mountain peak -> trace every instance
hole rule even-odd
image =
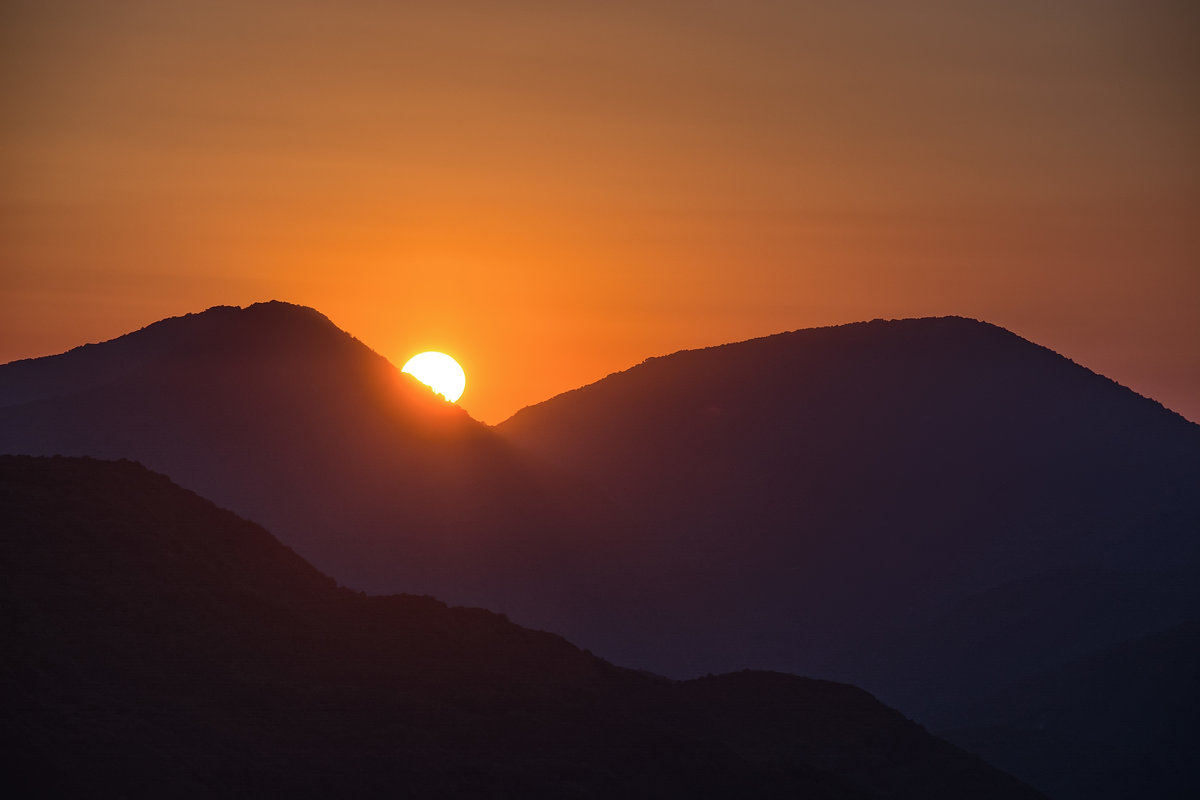
[[[0,409],[117,384],[155,370],[180,370],[184,364],[249,364],[258,359],[260,369],[289,368],[310,371],[323,364],[373,373],[375,384],[391,384],[389,391],[398,391],[419,404],[429,392],[353,336],[337,327],[328,317],[310,307],[274,300],[245,306],[217,305],[202,311],[164,319],[107,341],[82,345],[61,354],[17,361],[0,367]]]
[[[322,339],[358,342],[352,336],[339,328],[327,317],[313,308],[276,300],[251,304],[244,307],[220,305],[195,313],[165,319],[113,341],[147,336],[152,332],[175,345],[186,341],[196,346],[213,347],[235,343],[243,347],[251,347],[262,342],[277,345],[309,345]]]
[[[184,317],[221,317],[232,318],[236,316],[252,319],[265,323],[298,325],[303,324],[315,324],[336,328],[333,322],[325,315],[316,309],[311,307],[279,300],[269,300],[254,303],[246,306],[226,305],[217,305],[200,312],[184,315]]]
[[[750,389],[749,396],[736,401],[740,405],[771,406],[773,399],[817,392],[837,393],[854,403],[869,403],[898,386],[909,394],[939,391],[1007,392],[1007,384],[1016,379],[1033,390],[1039,385],[1070,385],[1072,392],[1096,390],[1110,403],[1153,406],[1159,412],[1163,406],[1045,347],[993,323],[961,316],[919,318],[881,319],[782,332],[733,343],[683,350],[647,359],[634,366],[517,412],[498,427],[519,432],[535,414],[543,426],[550,419],[564,417],[564,424],[577,425],[573,408],[590,415],[590,404],[631,403],[646,409],[663,403],[712,406],[714,396]]]

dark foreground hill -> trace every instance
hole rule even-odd
[[[219,796],[616,797],[1013,798],[1037,796],[1017,782],[936,738],[854,687],[769,673],[744,673],[680,682],[616,668],[555,636],[518,627],[500,616],[413,596],[370,597],[338,587],[263,530],[131,462],[0,457],[0,562],[6,656],[1,663],[5,768],[0,778],[10,796]]]
[[[323,571],[360,590],[432,593],[456,603],[487,606],[565,633],[584,615],[561,590],[548,601],[538,593],[567,573],[576,588],[587,588],[590,554],[578,555],[579,536],[563,536],[563,530],[613,529],[601,508],[549,474],[538,474],[495,433],[440,398],[312,309],[272,301],[243,308],[223,307],[162,321],[109,342],[80,347],[63,354],[0,365],[0,452],[134,459],[267,527]]]

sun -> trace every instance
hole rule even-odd
[[[442,352],[428,351],[416,355],[409,359],[402,368],[402,372],[407,373],[432,388],[434,392],[440,394],[449,402],[455,402],[462,396],[466,383],[465,373],[456,360]]]

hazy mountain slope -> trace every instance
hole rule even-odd
[[[1152,572],[1200,562],[1200,428],[1143,397],[997,327],[959,317],[867,323],[802,331],[655,359],[520,412],[497,429],[524,450],[581,476],[651,524],[638,558],[627,565],[627,593],[662,613],[619,646],[623,659],[672,672],[725,668],[735,658],[815,674],[855,677],[910,710],[927,702],[937,686],[911,686],[922,670],[953,656],[965,673],[990,667],[946,641],[905,653],[907,636],[931,625],[971,594],[1053,572],[1069,585],[1072,575],[1130,571]],[[1138,597],[1141,618],[1165,628],[1179,619],[1170,602]],[[1105,621],[1064,618],[1064,629],[1089,628],[1089,645],[1103,645]],[[1107,641],[1128,635],[1121,627]]]
[[[1017,677],[1037,674],[1110,648],[1113,644],[1189,621],[1200,607],[1200,568],[1191,567],[1159,571],[1051,571],[967,595],[925,624],[907,629],[903,634],[885,643],[870,643],[869,648],[885,650],[896,665],[927,663],[927,669],[899,671],[880,678],[895,694],[911,696],[928,695],[926,702],[913,708],[930,729],[969,723],[966,707],[1011,685]],[[1154,708],[1146,706],[1147,718],[1153,723]]]
[[[560,592],[549,602],[541,594],[557,575],[570,572],[579,587],[588,587],[586,561],[569,551],[579,541],[562,533],[578,517],[612,530],[599,506],[550,474],[537,474],[489,429],[438,397],[312,309],[266,302],[244,309],[224,307],[164,321],[111,341],[0,368],[0,452],[135,459],[164,472],[220,503],[277,531],[287,543],[339,580],[361,589],[432,592],[457,602],[483,604],[565,632],[582,616]]]
[[[680,683],[615,668],[551,635],[523,629],[483,610],[447,608],[432,599],[412,596],[368,597],[336,586],[264,531],[131,462],[0,457],[0,592],[7,656],[0,664],[6,768],[0,781],[15,796],[333,796],[610,797],[614,796],[1015,798],[1037,796],[1006,776],[932,736],[851,686],[752,672]]]
[[[963,717],[967,726],[945,734],[952,739],[1064,800],[1103,798],[1147,797],[1182,800],[1194,797],[1200,781],[1200,770],[1195,757],[1200,748],[1200,684],[1200,623],[1193,621],[1161,633],[1128,641],[1010,686],[973,705]]]

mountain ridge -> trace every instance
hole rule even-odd
[[[332,353],[306,345],[284,352],[213,346],[207,358],[183,358],[100,392],[0,409],[0,447],[136,457],[261,522],[344,583],[375,591],[401,590],[500,611],[523,623],[556,632],[618,663],[679,677],[750,667],[827,677],[859,684],[911,716],[945,730],[965,727],[964,709],[1020,681],[1140,636],[1163,632],[1200,609],[1187,577],[1200,567],[1200,427],[1098,374],[999,327],[962,318],[930,318],[810,329],[657,358],[523,411],[492,429],[455,413],[428,427],[418,414],[408,429],[394,411],[395,368],[362,369],[380,361],[339,331]],[[1021,739],[995,746],[1029,749]]]
[[[277,300],[252,303],[248,306],[218,305],[199,311],[162,319],[111,339],[83,344],[60,353],[17,360],[4,365],[9,373],[7,381],[0,389],[0,407],[19,404],[63,392],[63,388],[28,388],[21,392],[22,377],[31,384],[50,376],[37,376],[38,369],[52,360],[80,362],[91,356],[102,362],[80,370],[89,376],[81,381],[77,373],[58,378],[61,382],[71,381],[66,390],[75,391],[111,380],[114,365],[123,373],[138,368],[136,359],[161,358],[184,343],[194,343],[206,333],[210,335],[222,324],[237,324],[239,316],[257,316],[260,322],[271,316],[275,324],[284,324],[287,316],[317,325],[370,349],[356,337],[340,329],[326,316],[314,308]],[[203,321],[208,329],[202,333],[194,324]],[[116,347],[105,347],[119,344],[133,353],[124,353]],[[104,377],[95,377],[91,373],[102,373]],[[425,387],[414,380],[412,385]],[[381,360],[386,358],[372,350]],[[20,372],[35,373],[21,376]]]
[[[985,320],[961,315],[948,314],[922,317],[882,318],[788,330],[725,343],[691,348],[683,348],[667,353],[647,357],[640,362],[624,369],[615,371],[588,383],[565,391],[523,407],[492,427],[502,427],[527,410],[573,395],[615,377],[654,363],[686,354],[701,354],[789,335],[821,331],[835,331],[843,329],[882,324],[938,322],[943,321],[965,322],[991,329],[1016,338],[1034,347],[1041,349],[1114,385],[1152,403],[1191,424],[1197,424],[1154,398],[1140,393],[1126,385],[1046,346],[1030,340],[1011,330]]]

